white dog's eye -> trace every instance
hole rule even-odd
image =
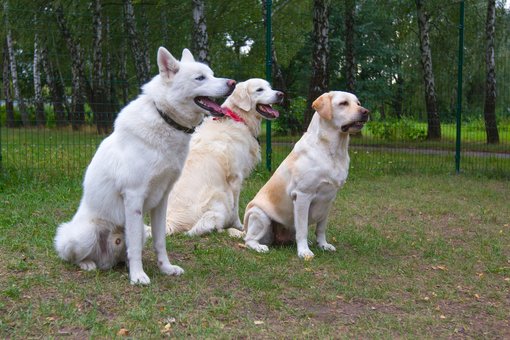
[[[264,91],[264,89],[263,88],[259,88],[255,91],[260,92]]]
[[[205,76],[202,75],[196,78],[195,79],[195,80],[200,81],[201,81],[205,80]]]
[[[344,102],[340,102],[339,105],[342,106],[347,106],[348,104],[348,102],[346,101],[342,101]]]

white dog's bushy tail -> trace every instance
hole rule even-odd
[[[75,225],[76,221],[73,221],[61,224],[58,228],[54,241],[55,248],[60,258],[73,263],[78,263],[86,258],[92,252],[96,242],[97,244],[95,226],[91,223],[87,223],[80,225]]]

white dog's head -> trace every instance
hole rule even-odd
[[[363,107],[361,105],[357,97],[351,93],[338,91],[332,91],[322,95],[315,100],[312,105],[313,109],[317,111],[321,118],[332,123],[335,127],[339,128],[342,133],[355,133],[360,131],[369,118],[369,111]]]
[[[236,83],[234,80],[214,77],[213,71],[205,64],[195,61],[191,53],[188,49],[184,49],[180,61],[174,58],[170,52],[161,46],[158,51],[157,62],[159,69],[159,74],[151,81],[143,86],[144,93],[152,97],[160,110],[172,112],[175,115],[181,116],[182,120],[187,117],[192,122],[199,122],[202,118],[204,114],[209,113],[213,115],[222,115],[221,107],[208,97],[225,97],[231,94],[235,87]]]
[[[236,88],[223,105],[235,110],[237,108],[245,112],[256,112],[264,118],[270,120],[275,119],[279,116],[279,112],[270,106],[273,104],[281,103],[284,97],[284,92],[273,90],[268,82],[265,80],[257,78],[253,78],[237,84]]]

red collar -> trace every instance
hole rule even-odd
[[[226,116],[230,117],[232,119],[237,122],[241,122],[244,123],[244,119],[228,108],[227,107],[223,107],[222,109],[222,113]],[[216,117],[212,119],[215,120],[217,120],[221,118],[222,117]]]

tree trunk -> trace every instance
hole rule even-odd
[[[496,0],[488,0],[488,4],[486,24],[486,69],[487,73],[485,93],[484,115],[487,138],[487,144],[499,144],[499,135],[498,131],[495,111],[496,105],[496,85],[495,62],[495,47],[494,43],[495,37],[495,18]]]
[[[210,65],[209,48],[207,29],[206,19],[205,14],[205,7],[204,0],[193,0],[193,19],[194,23],[193,28],[193,51],[197,60],[206,64]]]
[[[123,106],[127,105],[128,101],[128,94],[129,84],[127,78],[127,57],[126,59],[127,52],[127,48],[125,40],[125,38],[122,42],[121,46],[119,72],[119,76],[121,84]]]
[[[397,118],[401,120],[403,113],[403,93],[404,81],[399,71],[394,77],[394,79],[397,89],[396,87],[396,92],[393,97],[392,102],[393,109]]]
[[[7,44],[7,39],[4,40],[3,59],[3,85],[5,101],[6,109],[6,127],[15,127],[14,111],[10,80],[10,65],[8,49]]]
[[[41,46],[39,41],[39,37],[38,33],[35,33],[34,46],[33,72],[34,82],[34,97],[35,111],[36,125],[39,127],[45,127],[46,119],[44,109],[44,104],[42,94],[41,73],[40,64],[41,64],[40,57],[40,50]]]
[[[94,0],[92,4],[93,30],[93,50],[92,73],[91,85],[87,90],[90,105],[94,115],[94,122],[95,122],[98,134],[107,134],[110,130],[108,118],[108,113],[109,103],[107,97],[107,88],[104,80],[102,47],[103,43],[103,26],[101,16],[101,12],[102,8],[100,0]]]
[[[305,132],[310,122],[314,112],[311,107],[314,100],[327,91],[329,82],[328,62],[329,58],[329,0],[314,0],[313,17],[313,23],[314,27],[313,32],[313,44],[312,67],[312,71],[308,94],[307,103],[308,101],[307,109],[304,114],[304,119],[302,128]]]
[[[18,108],[21,116],[22,125],[26,127],[30,125],[30,122],[26,106],[23,98],[21,94],[18,78],[17,71],[17,67],[12,38],[12,34],[10,30],[8,30],[7,35],[7,43],[10,65],[10,69],[12,84],[14,91],[14,97],[18,104]]]
[[[354,39],[355,31],[354,27],[355,9],[355,0],[347,0],[345,6],[345,53],[346,63],[345,67],[346,75],[346,88],[348,92],[354,93],[355,91],[356,63],[355,65]]]
[[[106,55],[105,68],[106,72],[105,76],[106,82],[105,86],[106,88],[106,99],[108,104],[106,122],[107,120],[107,125],[108,133],[112,130],[117,111],[118,111],[115,90],[115,84],[114,73],[110,70],[112,70],[111,54],[108,48]],[[110,22],[108,16],[105,23],[105,32],[106,46],[109,46],[111,42],[110,39]]]
[[[417,12],[420,44],[421,60],[423,71],[423,77],[425,89],[425,97],[427,116],[428,129],[427,134],[427,139],[441,139],[441,129],[439,116],[437,106],[435,87],[435,82],[433,73],[431,52],[429,34],[429,24],[427,14],[423,6],[423,0],[415,0],[417,8]]]
[[[135,21],[134,10],[133,5],[131,0],[123,0],[124,14],[124,22],[127,33],[129,40],[132,53],[134,58],[137,77],[140,86],[141,86],[150,80],[150,63],[147,59],[148,59],[148,52],[144,50],[142,44],[138,38]]]
[[[85,105],[84,94],[84,85],[83,52],[79,44],[73,38],[68,28],[67,22],[64,16],[63,10],[61,6],[60,6],[55,9],[56,19],[62,35],[65,41],[71,57],[72,69],[72,113],[71,122],[73,130],[78,130],[85,123],[85,114],[84,109]]]
[[[57,127],[63,127],[68,125],[67,114],[64,104],[64,87],[59,74],[54,68],[51,63],[48,57],[46,48],[41,48],[41,61],[46,74],[46,81],[50,90],[52,101],[53,108],[55,115],[55,121]]]

